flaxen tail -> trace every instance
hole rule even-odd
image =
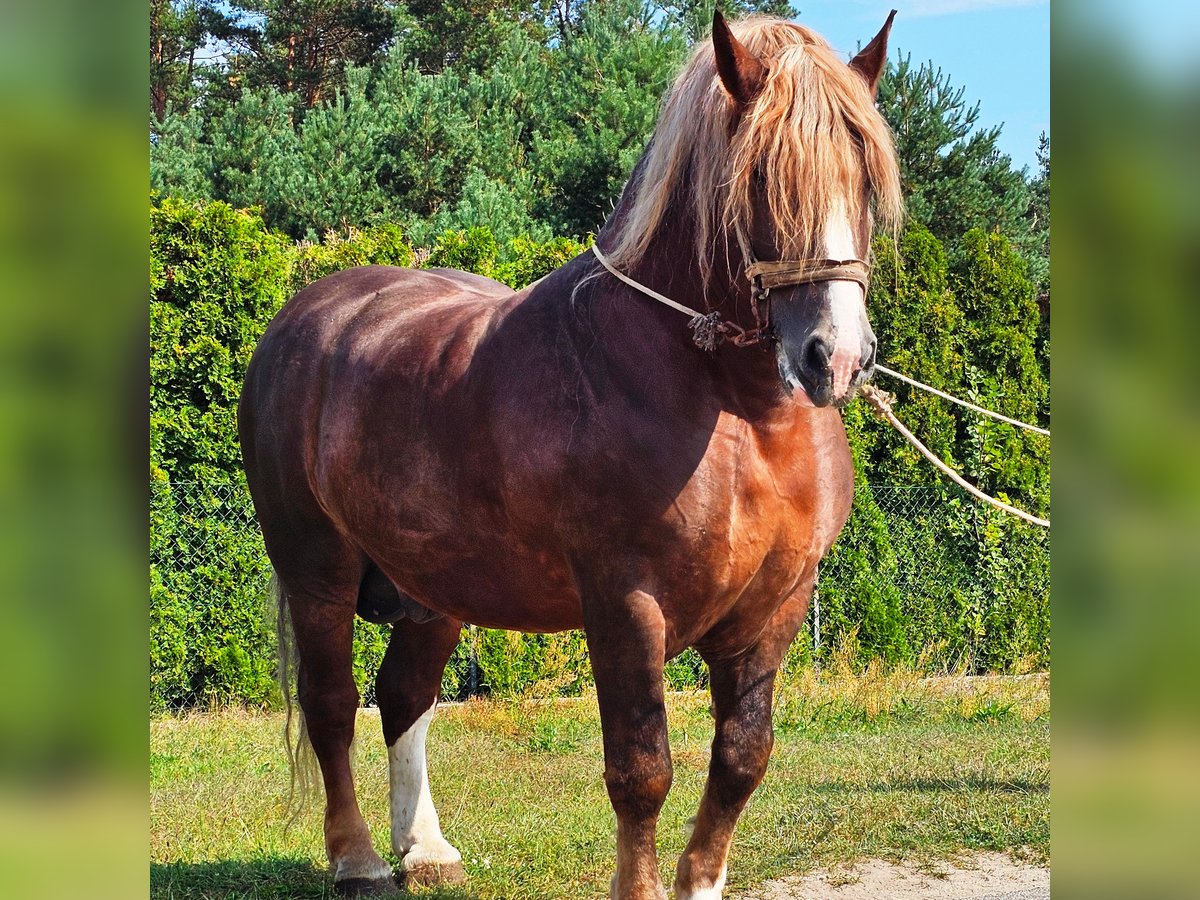
[[[279,660],[278,677],[286,714],[284,732],[285,746],[289,762],[290,780],[287,808],[290,813],[286,827],[291,828],[318,782],[319,770],[315,754],[308,736],[303,713],[296,699],[296,689],[301,664],[296,649],[287,596],[278,577],[273,575],[270,586],[271,594],[276,605],[276,631]]]

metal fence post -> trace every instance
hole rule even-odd
[[[813,626],[812,630],[813,640],[813,664],[815,669],[818,660],[820,643],[820,626],[821,628],[820,611],[819,570],[819,565],[814,575],[814,582],[812,603],[813,615]]]
[[[468,660],[467,697],[474,697],[479,695],[479,669],[476,650],[477,638],[477,630],[475,625],[468,625],[469,656]]]

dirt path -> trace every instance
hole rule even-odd
[[[771,881],[741,896],[739,900],[1049,900],[1050,868],[1016,863],[1003,853],[980,853],[963,858],[958,865],[943,863],[921,869],[905,864],[896,865],[882,860],[869,860],[844,869]]]

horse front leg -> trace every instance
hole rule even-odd
[[[772,709],[774,679],[783,656],[804,621],[812,586],[809,580],[803,590],[795,592],[778,610],[756,645],[730,660],[708,659],[715,729],[708,779],[690,840],[678,864],[674,888],[676,900],[720,900],[727,876],[727,859],[735,826],[748,800],[763,779],[773,746]]]
[[[615,602],[585,605],[585,630],[596,685],[603,731],[606,787],[617,819],[617,865],[609,890],[612,900],[662,900],[666,896],[659,874],[655,842],[657,820],[673,778],[663,694],[665,627],[662,613],[652,596],[636,590]]]

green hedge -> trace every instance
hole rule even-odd
[[[843,411],[859,482],[854,510],[845,531],[822,566],[821,591],[825,653],[854,628],[861,662],[871,658],[910,663],[922,656],[938,667],[965,666],[972,671],[1007,671],[1049,665],[1049,534],[968,498],[944,480],[933,489],[937,499],[919,505],[904,501],[904,489],[866,490],[864,485],[922,485],[938,481],[927,461],[897,432],[857,402]],[[879,340],[879,359],[891,368],[1015,418],[1048,427],[1048,384],[1035,350],[1040,318],[1024,263],[1003,235],[973,229],[950,254],[927,229],[913,225],[896,240],[878,238],[874,245],[874,273],[867,305]],[[925,392],[915,391],[881,375],[875,381],[897,395],[896,414],[933,450],[982,488],[1042,516],[1049,513],[1049,441],[1046,437],[966,413]]]
[[[386,224],[328,234],[318,243],[295,243],[265,228],[260,215],[218,202],[186,202],[171,197],[151,200],[151,671],[155,708],[234,702],[263,705],[276,700],[273,616],[265,595],[269,569],[246,497],[235,426],[236,401],[250,355],[266,324],[291,293],[322,275],[359,264],[447,266],[474,271],[518,287],[549,273],[587,247],[573,240],[518,237],[500,243],[486,228],[442,232],[426,249],[412,246],[398,226]],[[900,494],[866,490],[869,484],[918,485],[934,481],[924,461],[858,403],[844,411],[861,484],[848,528],[821,569],[821,655],[853,630],[861,658],[910,663],[932,645],[938,666],[965,660],[971,669],[1008,670],[1049,663],[1047,535],[963,498],[950,486],[926,491],[920,504],[899,503]],[[878,240],[870,307],[885,362],[902,371],[1020,418],[1036,421],[1049,389],[1037,354],[1038,313],[1023,265],[1002,235],[971,232],[949,254],[929,232],[914,227],[894,241]],[[1048,511],[1048,440],[1009,427],[954,414],[938,401],[898,390],[898,415],[976,482],[1040,513]],[[524,636],[475,629],[456,651],[442,688],[449,695],[462,695],[471,684],[497,695],[578,693],[590,679],[580,634]],[[356,634],[356,676],[365,695],[386,644],[387,629],[360,622]],[[679,688],[703,684],[706,674],[696,655],[690,652],[668,666],[667,681]],[[796,643],[789,666],[812,662],[811,634]]]

